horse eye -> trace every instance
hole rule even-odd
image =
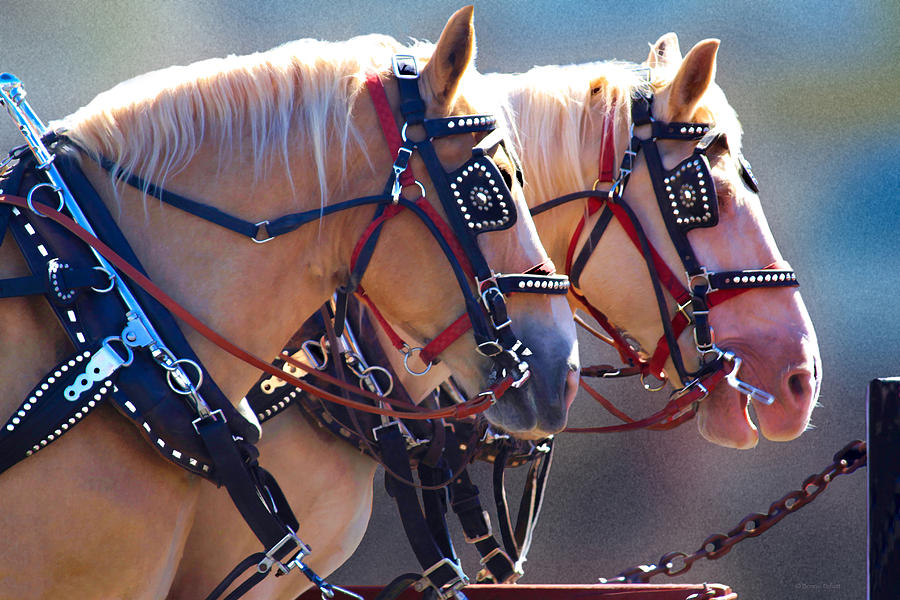
[[[512,176],[509,171],[509,170],[505,168],[499,169],[505,183],[508,189],[511,189],[513,186]]]

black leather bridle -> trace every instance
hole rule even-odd
[[[775,397],[736,378],[741,361],[734,353],[716,346],[709,320],[710,299],[720,292],[731,295],[754,288],[798,286],[793,270],[775,268],[771,265],[759,269],[713,272],[702,265],[686,235],[695,228],[714,227],[718,222],[718,199],[707,156],[707,150],[724,136],[706,123],[657,121],[651,114],[652,96],[641,94],[632,101],[629,142],[622,159],[618,178],[607,193],[593,190],[573,193],[550,201],[532,209],[533,215],[568,202],[583,198],[601,198],[604,206],[586,242],[571,262],[569,275],[575,295],[597,316],[603,318],[602,313],[591,306],[578,290],[578,281],[588,260],[613,217],[617,218],[641,253],[649,271],[663,327],[665,344],[659,344],[662,350],[670,355],[683,386],[672,394],[678,398],[699,389],[699,399],[704,398],[711,390],[704,386],[704,379],[718,372],[727,372],[724,378],[739,391],[762,403],[771,404]],[[685,270],[687,289],[671,274],[650,243],[637,216],[623,197],[637,156],[640,151],[644,153],[658,206],[669,237],[677,252]],[[687,368],[677,341],[664,288],[668,289],[678,304],[678,310],[693,327],[694,344],[699,356],[700,367],[692,371]],[[696,141],[696,147],[690,156],[670,170],[664,169],[657,143],[661,140]],[[758,185],[746,160],[741,156],[739,162],[742,180],[753,192],[758,193]],[[623,341],[617,344],[621,354],[638,358],[633,347],[622,348]],[[643,138],[635,134],[635,129],[649,125],[649,135]],[[640,371],[643,378],[649,365],[645,360]]]

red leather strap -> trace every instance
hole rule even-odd
[[[649,428],[661,428],[666,429],[674,427],[691,419],[696,414],[696,406],[690,406],[700,400],[721,381],[723,380],[726,374],[724,362],[721,368],[701,378],[699,385],[679,396],[672,398],[663,409],[646,418],[636,421],[627,422],[620,425],[580,428],[567,428],[563,431],[569,433],[610,433]]]
[[[424,364],[433,363],[439,354],[471,328],[471,323],[468,314],[464,314],[444,330],[423,348],[419,356]]]
[[[395,160],[402,144],[402,140],[389,102],[379,74],[374,72],[369,72],[366,76],[366,85],[370,95],[391,155],[391,161]],[[411,165],[400,175],[400,181],[403,186],[413,185],[415,178]]]
[[[605,201],[600,198],[591,196],[587,198],[587,205],[586,214],[582,216],[572,235],[566,254],[565,265],[565,273],[571,272],[572,263],[574,259],[575,251],[587,220],[591,216],[601,209]]]
[[[41,206],[41,214],[59,224],[94,249],[119,270],[176,316],[203,336],[233,356],[270,375],[276,376],[289,384],[323,399],[366,412],[389,416],[419,420],[438,418],[458,418],[486,410],[491,405],[491,399],[483,396],[449,408],[434,410],[426,410],[365,391],[317,371],[313,368],[285,354],[281,358],[287,362],[327,382],[378,402],[401,406],[404,410],[400,411],[383,408],[349,400],[307,383],[230,342],[223,336],[209,327],[164,292],[150,280],[100,240],[65,215],[50,207]],[[26,199],[18,196],[0,195],[0,203],[10,204],[25,210],[30,210]]]
[[[403,208],[402,206],[393,204],[386,207],[382,215],[372,221],[360,237],[355,246],[350,258],[350,271],[353,272],[360,253],[365,244],[377,228],[386,221],[400,213]]]

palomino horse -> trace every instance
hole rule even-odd
[[[733,110],[713,80],[717,41],[703,41],[682,61],[674,33],[654,44],[647,62],[654,78],[648,83],[630,64],[600,63],[562,67],[540,67],[522,75],[488,75],[484,86],[501,90],[511,103],[518,152],[524,162],[526,200],[533,208],[552,198],[590,188],[598,178],[597,165],[604,139],[614,139],[610,161],[621,162],[629,137],[631,99],[638,90],[654,94],[653,113],[660,121],[700,121],[713,124],[712,133],[726,135],[708,150],[720,208],[717,226],[690,231],[691,245],[708,270],[759,268],[782,261],[766,224],[756,193],[744,182],[740,170],[740,128]],[[718,346],[732,350],[743,358],[741,375],[756,386],[774,392],[775,403],[756,407],[764,435],[775,440],[793,439],[805,429],[818,392],[821,370],[815,334],[798,291],[791,287],[752,290],[723,302],[710,312]],[[277,472],[292,473],[288,491],[301,515],[301,528],[315,550],[309,559],[326,573],[338,566],[352,553],[364,533],[370,510],[375,462],[337,438],[312,425],[298,411],[288,410],[266,423],[262,446]],[[581,270],[578,291],[583,300],[570,295],[574,307],[592,306],[628,335],[646,360],[664,333],[644,259],[618,220],[612,220]],[[210,557],[217,556],[225,566],[253,549],[253,538],[211,486],[205,486],[200,495],[207,510],[197,514],[171,598],[191,597],[202,592],[218,577]],[[744,448],[756,444],[756,433],[747,413],[749,400],[722,382],[698,406],[700,433],[717,444]],[[573,234],[577,242],[572,255],[580,253],[601,213],[588,213],[588,200],[560,205],[535,217],[541,238],[557,265],[568,265]],[[651,242],[675,272],[682,270],[659,210],[643,158],[636,163],[623,197],[638,215]],[[265,582],[253,598],[293,598],[304,586],[284,578]],[[671,168],[691,153],[697,141],[663,141],[663,164]],[[405,383],[420,391],[434,386],[447,372],[432,373]],[[678,339],[681,350],[696,369],[698,361],[689,330]],[[664,366],[673,382],[685,383],[669,358]],[[394,369],[402,375],[402,363]]]
[[[274,215],[324,208],[341,200],[380,193],[393,171],[372,101],[364,91],[367,72],[381,73],[391,107],[398,107],[398,82],[382,73],[393,52],[411,52],[386,37],[362,37],[343,43],[297,42],[261,54],[210,61],[150,74],[114,88],[59,124],[88,155],[108,157],[126,172],[255,223]],[[110,406],[102,403],[77,427],[0,476],[0,527],[4,540],[0,553],[0,598],[160,598],[168,594],[191,524],[217,511],[199,501],[200,479],[166,463]],[[150,198],[141,190],[116,182],[93,161],[83,157],[82,167],[154,281],[201,319],[258,356],[274,356],[301,319],[314,312],[347,277],[353,245],[369,225],[373,209],[364,207],[340,212],[261,246]],[[391,319],[403,324],[418,340],[431,339],[466,311],[445,258],[419,221],[404,211],[386,225],[363,281],[369,295]],[[540,366],[520,389],[511,389],[490,408],[490,420],[525,437],[539,437],[563,428],[577,373],[575,332],[564,298],[531,295],[514,297],[508,306],[512,327]],[[41,299],[10,298],[0,312],[5,343],[0,351],[1,411],[12,414],[35,382],[71,350],[65,336]],[[452,17],[417,81],[428,119],[496,110],[469,97],[474,80],[466,74],[475,47],[470,8]],[[514,226],[477,237],[477,245],[496,272],[519,273],[546,260],[516,181],[513,164],[499,145],[487,150],[514,191],[508,207],[518,214]],[[311,487],[328,490],[319,508],[339,514],[341,529],[353,532],[364,524],[368,493],[357,482],[371,476],[372,466],[353,463],[349,452],[313,433],[335,456],[306,455],[336,469]],[[185,334],[208,373],[228,398],[240,398],[259,376],[192,331]],[[466,334],[441,353],[468,394],[477,394],[496,379],[499,366],[474,351],[472,334]],[[460,126],[461,134],[443,136],[435,145],[441,164],[452,171],[471,158],[477,130]],[[16,277],[28,272],[9,235],[2,247],[3,277]],[[412,161],[428,199],[450,192],[436,188],[416,151]],[[346,553],[353,542],[337,541],[336,551]],[[300,512],[303,522],[315,522],[315,515]],[[344,540],[340,532],[326,531],[329,539]]]

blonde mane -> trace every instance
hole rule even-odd
[[[322,206],[328,197],[330,182],[326,181],[325,159],[339,159],[344,166],[351,148],[365,151],[363,139],[350,116],[354,98],[363,87],[367,70],[386,71],[392,54],[404,47],[386,35],[366,35],[342,42],[329,42],[307,39],[291,42],[265,52],[200,61],[186,66],[173,66],[133,78],[101,94],[84,107],[52,126],[67,130],[66,134],[90,152],[99,153],[115,161],[121,170],[139,174],[147,181],[164,187],[167,178],[183,169],[204,145],[217,150],[220,170],[226,170],[235,157],[248,154],[257,178],[279,166],[290,175],[289,154],[294,143],[312,150]],[[251,148],[242,147],[245,136],[251,140]]]
[[[599,140],[584,140],[585,130],[599,131],[604,118],[612,123],[617,154],[615,164],[619,165],[627,140],[631,101],[640,92],[655,92],[671,83],[672,71],[653,70],[650,83],[642,75],[639,65],[615,61],[562,66],[539,66],[521,74],[492,74],[484,76],[488,85],[506,97],[509,105],[507,119],[510,123],[516,149],[524,161],[526,181],[533,191],[527,195],[532,203],[550,199],[555,190],[577,191],[590,185],[582,171],[586,145],[599,151]],[[713,85],[707,93],[700,111],[704,121],[711,122],[716,130],[725,132],[735,153],[740,149],[741,129],[736,116],[718,86]],[[597,154],[591,153],[591,158],[595,163]]]

